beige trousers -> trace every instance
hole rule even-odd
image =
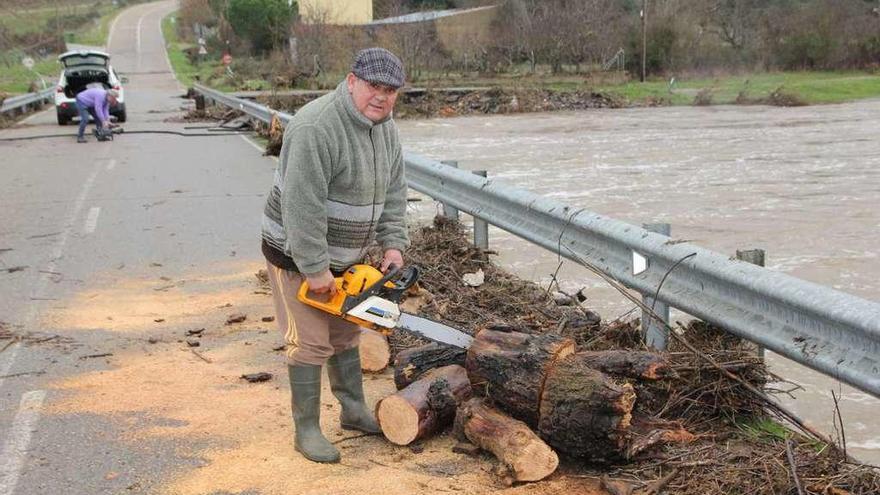
[[[333,355],[355,347],[359,344],[360,330],[359,326],[304,304],[297,299],[297,293],[304,278],[301,274],[283,269],[267,262],[267,270],[276,312],[276,322],[283,335],[286,346],[286,355],[288,364],[322,365]]]

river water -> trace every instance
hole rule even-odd
[[[626,109],[399,121],[404,148],[440,160],[458,160],[461,168],[487,170],[490,177],[565,203],[634,224],[670,222],[673,238],[684,239],[711,250],[732,255],[738,249],[764,248],[767,267],[874,301],[880,300],[880,99],[847,104],[791,108],[729,106]],[[848,451],[865,461],[880,465],[880,400],[768,352],[771,370],[805,388],[784,400],[804,418],[826,432],[834,433],[832,390],[840,396]],[[521,277],[547,284],[559,261],[555,255],[492,227],[489,247],[499,252],[496,261]],[[587,304],[608,320],[632,310],[633,305],[586,270],[566,261],[558,277],[564,287],[572,291],[586,286]],[[673,311],[673,319],[687,317]]]

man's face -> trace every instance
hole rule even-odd
[[[355,106],[359,112],[369,119],[374,122],[379,122],[388,116],[392,112],[399,90],[385,85],[373,83],[363,80],[349,72],[347,79],[348,88],[352,96]]]

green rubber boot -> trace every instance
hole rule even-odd
[[[334,355],[328,361],[328,375],[330,380],[331,390],[342,406],[340,421],[343,429],[358,430],[366,433],[379,434],[381,430],[373,414],[367,407],[364,396],[363,387],[363,377],[358,346]]]
[[[288,368],[292,398],[292,410],[295,432],[294,448],[309,460],[317,462],[340,462],[340,453],[323,435],[320,429],[320,416],[321,366],[309,365],[289,365]]]

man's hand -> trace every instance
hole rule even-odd
[[[389,249],[385,251],[384,256],[382,262],[380,266],[380,272],[386,273],[390,265],[396,265],[398,268],[402,268],[404,264],[403,255],[399,250],[395,249]]]
[[[328,269],[321,273],[306,276],[306,281],[308,284],[309,291],[318,294],[327,294],[327,301],[335,294],[337,290],[334,277],[333,276],[329,269]]]

